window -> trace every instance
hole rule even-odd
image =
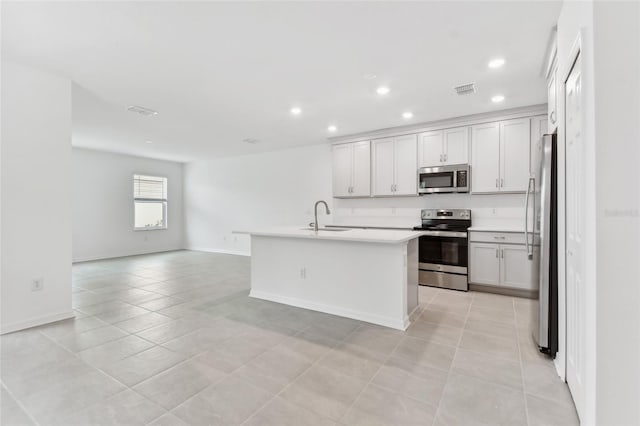
[[[134,229],[140,230],[167,229],[167,178],[142,175],[134,175]]]

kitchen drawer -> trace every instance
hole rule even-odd
[[[472,242],[499,243],[500,244],[525,244],[524,233],[512,232],[493,232],[471,231],[469,234],[469,240]],[[529,237],[531,242],[533,237],[530,233]]]

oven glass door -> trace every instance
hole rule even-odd
[[[419,179],[419,189],[424,192],[443,190],[453,190],[455,183],[455,171],[446,171],[444,172],[439,172],[421,173]]]
[[[468,239],[464,237],[421,236],[419,243],[419,262],[422,263],[466,267],[468,266]]]

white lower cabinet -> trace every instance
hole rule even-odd
[[[532,268],[533,262],[528,259],[527,251],[524,245],[500,245],[501,264],[500,269],[500,285],[507,287],[524,289],[526,290],[533,289],[532,282]]]
[[[478,284],[525,290],[532,290],[536,288],[534,275],[532,269],[533,262],[528,259],[526,248],[524,244],[502,244],[478,242],[469,242],[469,283]]]
[[[499,249],[499,245],[487,243],[470,243],[469,246],[469,281],[472,283],[498,286],[500,283],[500,272]]]

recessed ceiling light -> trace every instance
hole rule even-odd
[[[153,116],[158,115],[158,112],[154,110],[140,106],[132,105],[127,108],[128,111],[135,112],[141,115],[146,116]]]
[[[254,138],[247,138],[243,139],[243,142],[251,144],[255,144],[259,142],[259,140]]]
[[[386,86],[379,86],[376,90],[376,92],[380,95],[385,95],[389,93],[390,91],[390,89]]]
[[[302,111],[301,108],[297,107],[292,107],[290,111],[292,115],[297,115],[301,114]]]
[[[153,142],[154,141],[147,140],[146,143],[148,144],[152,144]]]
[[[368,80],[372,80],[376,78],[378,76],[374,73],[368,73],[364,75],[364,78]]]
[[[413,118],[413,113],[409,111],[407,111],[403,113],[402,116],[405,119],[409,119]]]
[[[495,58],[488,63],[488,67],[491,68],[498,68],[502,67],[505,63],[505,60],[502,58]]]
[[[497,103],[504,101],[505,97],[502,95],[496,95],[491,98],[491,100],[492,102]]]
[[[335,125],[331,125],[329,126],[328,126],[327,130],[332,133],[337,131],[337,127]]]

